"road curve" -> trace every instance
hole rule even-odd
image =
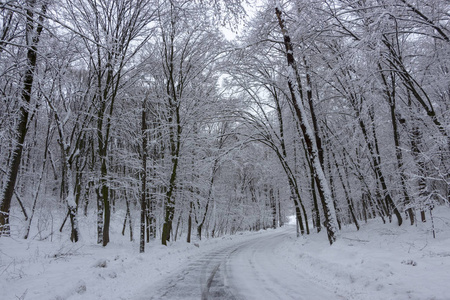
[[[316,283],[304,275],[301,270],[297,270],[283,258],[280,249],[284,243],[295,237],[295,228],[288,226],[281,229],[271,231],[260,235],[252,236],[247,240],[225,247],[216,250],[194,261],[176,274],[164,279],[158,287],[145,297],[140,299],[160,300],[164,299],[171,300],[250,300],[273,300],[278,299],[282,300],[293,299],[297,300],[332,299],[345,299],[326,287]]]

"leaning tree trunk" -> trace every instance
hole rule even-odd
[[[334,152],[329,149],[327,151],[331,152],[337,172],[339,180],[340,180],[345,197],[347,201],[348,209],[349,212],[353,222],[355,225],[357,230],[359,230],[359,224],[355,214],[355,211],[352,199],[350,194],[348,191],[344,181],[343,176],[340,169]]]
[[[378,141],[374,124],[374,119],[373,106],[372,109],[369,109],[369,115],[371,119],[373,137],[374,139],[374,147],[370,147],[368,139],[367,140],[369,150],[371,150],[372,158],[376,174],[383,191],[384,195],[385,204],[388,210],[390,216],[392,210],[396,216],[399,226],[402,224],[403,220],[399,211],[394,202],[388,189],[387,184],[381,169],[381,157],[378,145]]]
[[[280,162],[287,176],[291,194],[291,198],[294,203],[296,213],[297,227],[297,234],[299,235],[298,229],[300,225],[300,229],[302,236],[305,232],[305,228],[302,219],[300,207],[302,207],[305,214],[305,223],[307,231],[307,234],[309,234],[309,229],[306,215],[306,211],[304,208],[302,200],[298,191],[298,186],[294,174],[288,164],[287,159],[287,154],[284,136],[284,125],[282,111],[279,99],[275,89],[271,90],[276,106],[277,117],[279,124],[278,123],[280,141],[281,153],[277,150],[276,152]]]
[[[219,159],[215,159],[213,166],[213,169],[211,175],[211,179],[209,183],[208,196],[204,211],[200,222],[198,222],[197,229],[197,236],[200,241],[201,239],[202,233],[202,229],[205,223],[209,208],[210,203],[213,195],[212,196],[214,182],[216,171],[217,173],[218,167]]]
[[[407,208],[406,210],[408,214],[410,220],[410,224],[414,226],[414,211],[411,206],[411,200],[408,193],[406,185],[407,179],[405,173],[403,169],[403,158],[402,151],[400,147],[400,141],[397,121],[396,100],[396,84],[395,75],[392,71],[390,75],[391,79],[391,89],[390,91],[386,76],[384,74],[380,64],[377,65],[379,69],[382,81],[385,87],[385,91],[390,107],[391,119],[394,141],[397,163],[397,168],[400,175],[400,182],[404,199],[404,204]]]
[[[291,100],[303,134],[307,148],[309,157],[313,166],[317,180],[317,187],[324,211],[327,233],[330,244],[335,243],[337,231],[337,223],[335,210],[333,205],[333,201],[330,189],[323,170],[319,157],[319,150],[315,141],[315,138],[307,117],[306,111],[301,100],[301,88],[295,78],[299,78],[297,66],[293,53],[293,48],[290,37],[285,26],[285,21],[281,10],[281,6],[277,5],[275,8],[275,12],[278,19],[278,23],[283,35],[286,57],[288,65],[288,71],[289,75],[288,80],[288,84],[291,96]]]

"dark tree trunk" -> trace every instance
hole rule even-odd
[[[391,215],[392,210],[396,216],[399,227],[403,223],[402,217],[391,196],[391,194],[388,189],[387,184],[381,169],[381,156],[379,151],[377,134],[376,133],[374,122],[375,122],[374,117],[373,106],[369,111],[369,115],[371,119],[372,129],[375,149],[368,146],[372,151],[375,150],[375,154],[372,152],[372,160],[374,164],[375,170],[377,174],[379,182],[381,185],[384,194],[384,198],[385,204],[388,210],[388,214]]]
[[[43,28],[44,16],[46,12],[46,4],[43,5],[37,21],[34,20],[34,10],[35,1],[27,1],[28,8],[26,12],[26,38],[28,46],[26,61],[26,68],[23,80],[23,86],[20,100],[24,103],[20,107],[19,114],[19,118],[16,130],[16,139],[6,180],[4,189],[3,189],[0,201],[0,236],[10,236],[10,227],[9,218],[12,196],[13,196],[18,173],[21,161],[24,143],[27,132],[27,125],[29,117],[29,105],[31,101],[31,96],[37,60],[37,48]],[[37,25],[35,30],[35,25]]]
[[[104,219],[103,224],[103,232],[102,245],[105,246],[109,243],[110,239],[109,234],[110,223],[111,209],[109,195],[109,189],[107,185],[107,173],[106,158],[102,160],[102,176],[101,183],[102,197],[101,201],[103,202],[103,215]]]
[[[150,196],[147,187],[146,194],[146,207],[145,214],[146,228],[145,226],[146,232],[146,242],[149,243],[152,236],[151,231],[152,222],[151,218],[150,209]]]
[[[305,234],[305,227],[304,227],[302,215],[301,210],[301,205],[300,207],[301,200],[300,195],[296,192],[299,190],[296,190],[293,183],[289,180],[290,185],[291,197],[294,203],[296,215],[297,222],[297,226],[299,226],[300,230],[300,234],[303,235]],[[307,218],[306,221],[307,223]]]
[[[278,193],[278,206],[279,222],[279,226],[282,227],[284,226],[284,222],[281,208],[281,203],[280,198]],[[279,191],[278,192],[279,194]]]
[[[98,244],[102,244],[103,242],[103,227],[104,229],[103,222],[103,201],[101,196],[101,192],[100,188],[96,188],[97,202],[97,242]]]
[[[149,221],[150,235],[152,238],[156,238],[156,221],[154,213],[155,215],[156,200],[155,193],[153,193],[155,194],[150,196],[149,207]],[[156,190],[156,188],[151,189],[154,190]]]
[[[276,200],[274,194],[273,188],[269,190],[270,204],[272,212],[272,228],[275,229],[277,228],[277,215]]]
[[[279,129],[281,153],[276,146],[274,149],[285,172],[287,176],[291,194],[291,197],[294,203],[296,210],[297,222],[297,226],[300,226],[302,236],[305,232],[305,228],[302,219],[301,214],[300,207],[302,207],[306,217],[306,211],[303,205],[300,195],[298,191],[298,186],[293,172],[289,166],[287,162],[287,154],[284,137],[284,127],[282,111],[279,99],[276,90],[269,90],[273,96],[276,106],[277,117],[279,124]],[[306,220],[306,226],[307,234],[309,234],[309,226]],[[280,221],[281,219],[281,214],[280,216]],[[280,227],[281,225],[281,220],[280,222]]]
[[[330,244],[334,243],[336,239],[337,229],[337,223],[335,211],[333,205],[333,200],[329,186],[325,178],[324,171],[319,158],[319,152],[312,129],[309,124],[305,109],[302,103],[302,90],[299,78],[298,70],[293,53],[293,48],[290,37],[285,27],[285,22],[279,7],[275,7],[275,12],[278,19],[278,23],[282,33],[286,52],[285,53],[288,65],[290,76],[288,79],[288,84],[290,92],[292,104],[300,125],[307,148],[310,161],[314,168],[314,172],[316,179],[317,187],[324,211],[327,233]],[[290,77],[295,73],[295,78]]]
[[[209,205],[212,197],[212,193],[214,182],[215,172],[216,174],[218,163],[218,159],[214,161],[213,169],[209,186],[207,202],[206,201],[205,209],[203,213],[202,218],[198,225],[197,226],[197,236],[201,241],[201,233],[204,223],[205,223],[209,208]]]
[[[142,161],[141,180],[141,203],[140,226],[140,253],[143,253],[145,250],[145,243],[146,223],[147,209],[146,205],[147,199],[146,200],[147,191],[146,193],[147,169],[147,140],[146,109],[146,102],[144,99],[142,107],[141,134],[142,138],[142,158],[141,156]]]
[[[313,223],[314,223],[316,227],[316,231],[319,233],[321,230],[320,212],[319,209],[317,197],[315,185],[315,179],[312,172],[313,172],[312,167],[311,165],[310,168],[310,183],[311,193],[313,200]]]
[[[163,225],[162,233],[162,237],[161,237],[163,245],[167,245],[167,242],[170,241],[170,236],[172,228],[172,224],[175,210],[175,202],[173,193],[174,193],[176,181],[178,162],[178,156],[172,157],[172,172],[167,193],[166,194],[165,221]]]
[[[187,239],[187,243],[190,243],[191,241],[192,223],[193,204],[193,203],[191,200],[190,205],[188,217],[188,226]]]
[[[305,230],[301,214],[301,212],[300,208],[297,202],[297,205],[295,207],[296,214],[296,218],[297,228],[300,228],[300,234],[303,235],[305,234]],[[299,234],[296,235],[299,236]],[[294,202],[296,201],[295,199]],[[297,231],[298,233],[298,230]]]
[[[427,187],[426,175],[425,164],[421,156],[420,145],[421,147],[422,134],[419,128],[416,126],[412,129],[411,136],[411,153],[412,153],[418,169],[418,174],[419,174],[418,178],[419,200],[419,206],[421,217],[421,222],[426,222],[425,207],[423,203],[425,198],[427,198],[429,193]]]
[[[333,160],[334,160],[335,166],[338,173],[338,176],[342,186],[346,200],[347,200],[348,208],[349,211],[353,222],[358,230],[359,230],[359,224],[355,214],[355,210],[354,208],[353,201],[345,185],[344,179],[335,156],[335,153],[329,149],[329,152],[331,152]]]
[[[133,237],[132,222],[131,217],[130,204],[126,194],[125,192],[126,211],[126,214],[124,220],[122,231],[122,235],[124,236],[125,234],[127,222],[128,220],[130,231],[130,241],[133,241]]]
[[[382,41],[387,48],[392,58],[389,59],[390,65],[396,74],[398,74],[408,92],[411,93],[420,105],[425,111],[427,115],[431,120],[438,128],[441,134],[446,137],[448,142],[450,142],[450,138],[445,127],[442,123],[438,118],[435,111],[432,103],[433,103],[429,96],[420,84],[415,79],[410,73],[408,69],[404,64],[403,59],[401,53],[398,53],[395,46],[391,43],[384,34]]]
[[[386,96],[390,105],[391,120],[393,132],[394,141],[397,163],[397,167],[400,174],[400,181],[402,189],[404,200],[404,204],[407,208],[407,213],[410,220],[410,224],[414,226],[414,220],[415,218],[413,209],[410,207],[411,201],[407,189],[406,185],[407,179],[405,173],[403,169],[403,157],[402,152],[400,146],[400,141],[397,121],[396,104],[396,88],[395,75],[392,71],[390,75],[391,79],[391,90],[388,84],[387,79],[382,70],[381,65],[378,65],[383,83],[384,83]]]

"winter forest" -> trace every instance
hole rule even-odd
[[[264,0],[260,1],[240,0],[9,0],[0,2],[0,239],[10,238],[46,241],[61,233],[74,244],[82,240],[99,244],[105,249],[119,234],[139,244],[139,253],[154,244],[171,246],[175,242],[187,243],[239,233],[283,226],[295,214],[297,236],[327,232],[322,236],[330,246],[339,241],[341,228],[358,231],[362,225],[375,219],[387,224],[403,227],[433,222],[433,212],[438,208],[448,210],[450,197],[450,3],[446,0]]]

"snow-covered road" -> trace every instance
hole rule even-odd
[[[283,251],[279,251],[279,247],[285,242],[295,238],[295,227],[287,226],[285,228],[250,237],[233,245],[220,248],[191,262],[187,267],[180,269],[174,274],[159,280],[141,299],[197,299],[245,299],[249,300],[274,299],[345,299],[326,286],[320,285],[302,274],[302,270],[297,269],[282,256]]]

